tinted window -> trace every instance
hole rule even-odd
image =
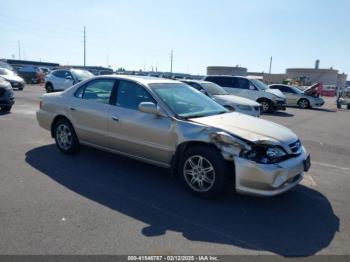
[[[65,73],[64,72],[66,71],[60,70],[58,71],[56,71],[52,72],[53,75],[60,78],[64,78],[65,77]]]
[[[81,98],[86,100],[90,100],[102,103],[108,104],[110,100],[110,98],[115,81],[110,79],[103,79],[99,80],[96,80],[88,83],[78,90],[78,91],[75,95],[76,97]]]
[[[187,84],[198,90],[203,90],[203,89],[199,84],[192,82],[184,82]]]
[[[235,88],[244,89],[249,89],[250,84],[249,80],[242,78],[233,78],[233,82],[232,86]]]
[[[289,88],[289,87],[279,85],[276,85],[271,87],[273,89],[277,89],[281,91],[282,92],[290,93],[292,92]]]
[[[138,110],[138,107],[141,102],[152,102],[156,104],[156,102],[145,89],[145,88],[133,82],[127,81],[120,81],[118,88],[117,94],[116,103],[117,106],[135,110]]]
[[[206,81],[208,81],[218,84],[219,86],[226,87],[233,87],[232,84],[232,78],[230,77],[208,77],[207,76]]]

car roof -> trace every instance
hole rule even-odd
[[[204,79],[208,77],[224,77],[235,78],[239,78],[250,79],[249,77],[243,76],[226,75],[208,75],[204,77]]]
[[[206,83],[211,83],[212,85],[212,82],[201,80],[186,79],[180,80],[182,82],[189,82],[201,84]]]
[[[109,78],[133,81],[137,82],[144,85],[152,84],[157,83],[182,83],[179,81],[168,79],[155,77],[145,76],[124,75],[123,75],[106,75],[102,76],[96,76],[91,79],[108,78]]]

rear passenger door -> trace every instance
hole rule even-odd
[[[70,102],[69,113],[75,129],[80,141],[91,144],[104,147],[108,147],[108,129],[107,124],[108,124],[111,96],[115,83],[115,79],[97,79],[89,82],[79,88]]]

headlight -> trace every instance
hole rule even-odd
[[[249,160],[257,162],[257,163],[268,164],[276,163],[282,161],[287,154],[280,146],[264,145],[255,145],[254,147],[253,145],[251,150],[246,150],[241,152],[240,156]]]
[[[250,106],[244,105],[237,105],[238,108],[242,110],[252,110]]]

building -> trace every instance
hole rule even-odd
[[[343,73],[344,74],[339,74],[338,71],[332,68],[328,69],[312,68],[290,68],[286,70],[287,79],[296,80],[303,82],[305,86],[306,85],[311,85],[315,83],[320,82],[326,86],[338,86],[342,88],[346,86],[347,75]]]
[[[58,63],[54,63],[37,61],[20,60],[8,59],[0,59],[0,61],[9,64],[16,69],[18,69],[25,66],[31,66],[44,67],[52,69],[58,67],[59,67],[59,65]]]
[[[243,76],[247,76],[247,68],[236,66],[237,67],[223,66],[208,66],[207,69],[207,75],[224,75]]]
[[[256,72],[248,72],[248,76],[253,77],[257,77],[267,84],[279,84],[283,83],[283,81],[287,79],[287,75],[285,74],[273,74],[261,72],[262,73]]]

